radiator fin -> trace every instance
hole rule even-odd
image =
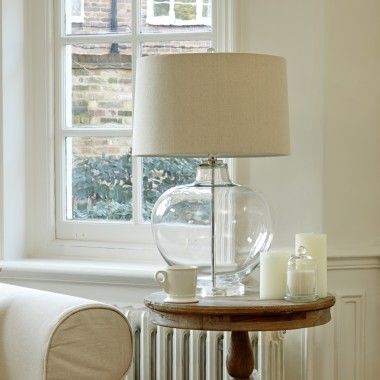
[[[173,332],[173,380],[190,380],[189,373],[189,364],[190,360],[189,355],[189,345],[190,333],[188,330],[184,330],[174,329]]]

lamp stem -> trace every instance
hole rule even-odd
[[[216,260],[216,219],[215,193],[216,183],[219,183],[216,177],[216,168],[226,167],[221,160],[216,159],[216,157],[210,154],[207,159],[201,164],[211,170],[211,182],[208,176],[208,183],[211,187],[211,211],[210,215],[211,233],[211,284],[208,295],[215,296],[226,296],[226,289],[217,287]],[[228,183],[230,183],[228,176],[227,177]]]
[[[214,157],[210,156],[209,158],[209,162],[211,166],[211,175],[212,173],[211,180],[211,270],[212,284],[212,288],[215,289],[216,287],[216,277],[215,268],[216,264],[215,259],[215,169],[216,161]]]

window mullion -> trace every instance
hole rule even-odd
[[[134,157],[132,159],[132,201],[133,217],[132,219],[134,223],[141,223],[142,207],[142,188],[141,184],[142,178],[142,159]],[[132,0],[132,15],[133,13],[132,22],[132,73],[133,77],[132,88],[132,100],[134,104],[134,94],[136,71],[136,65],[137,59],[140,55],[140,38],[141,34],[140,5],[140,0]]]
[[[220,39],[219,36],[222,28],[219,23],[216,22],[218,19],[220,11],[221,13],[220,0],[219,1],[214,1],[212,2],[211,13],[213,29],[213,46],[216,51],[223,51],[220,43]]]
[[[64,141],[63,145],[64,149],[64,156],[66,157],[65,162],[65,173],[64,180],[63,180],[66,185],[66,208],[65,206],[66,212],[65,211],[63,215],[67,214],[66,215],[67,219],[71,219],[73,214],[72,209],[72,177],[70,173],[72,172],[73,165],[72,164],[72,160],[67,160],[67,157],[72,157],[72,139],[67,139],[67,141]]]
[[[61,130],[61,133],[64,138],[67,137],[132,137],[132,130],[129,128],[104,128],[98,127],[100,128],[66,128]]]
[[[76,44],[92,44],[113,43],[124,43],[122,42],[130,43],[134,37],[130,34],[124,33],[112,34],[111,32],[110,34],[98,35],[70,35],[64,36],[60,38],[61,44],[65,45]]]
[[[195,3],[196,9],[196,18],[198,24],[199,22],[199,25],[202,21],[203,0],[196,0],[196,5]]]
[[[174,0],[170,0],[169,17],[170,21],[173,23],[175,22],[175,19]]]
[[[191,32],[193,33],[185,32],[180,33],[145,33],[138,37],[142,42],[146,42],[153,41],[151,42],[160,41],[183,41],[204,40],[208,40],[213,38],[213,32]]]
[[[61,12],[63,17],[59,17],[60,26],[59,30],[60,32],[60,36],[63,36],[68,33],[71,32],[71,25],[70,23],[66,23],[66,17],[71,14],[70,3],[65,1],[66,0],[60,0],[59,3],[60,12]],[[68,29],[68,26],[70,26],[70,29]]]

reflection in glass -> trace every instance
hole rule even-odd
[[[141,0],[141,28],[143,33],[166,33],[175,32],[179,33],[188,32],[210,32],[212,29],[211,0]]]
[[[132,20],[131,22],[132,13],[131,0],[66,0],[66,34],[93,34],[120,33],[131,33]]]

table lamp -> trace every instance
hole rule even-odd
[[[260,253],[269,249],[272,238],[271,217],[267,203],[258,192],[231,182],[227,166],[220,158],[281,156],[289,154],[289,139],[286,65],[285,58],[258,54],[232,53],[187,54],[151,56],[141,58],[137,60],[133,131],[132,155],[137,156],[178,157],[205,157],[204,161],[198,166],[195,183],[170,189],[157,200],[152,212],[152,228],[155,242],[162,256],[169,265],[185,264],[198,266],[198,286],[200,295],[235,295],[244,292],[244,279],[259,265]]]

